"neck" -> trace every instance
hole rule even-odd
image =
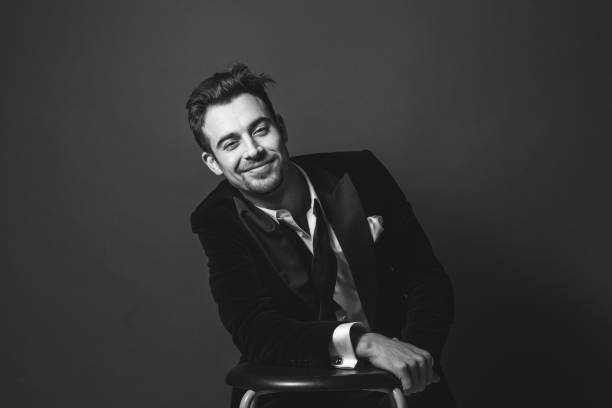
[[[310,196],[307,183],[300,171],[289,161],[286,176],[280,186],[274,191],[264,196],[255,196],[244,194],[247,199],[258,206],[274,210],[285,209],[296,215],[306,213],[309,207],[310,201]]]

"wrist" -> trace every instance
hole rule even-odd
[[[373,333],[364,333],[360,335],[355,348],[355,353],[358,358],[363,358],[367,359],[373,355],[373,351],[374,345],[379,334]]]
[[[367,329],[361,324],[359,323],[354,323],[350,328],[349,334],[352,347],[355,352],[360,339],[364,334],[368,333]]]

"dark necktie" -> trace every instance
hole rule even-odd
[[[333,300],[333,296],[336,279],[336,258],[331,247],[329,234],[327,224],[322,209],[318,200],[315,200],[315,214],[317,219],[315,229],[313,244],[313,256],[311,272],[311,277],[317,292],[320,304],[319,320],[336,320],[335,312],[338,306]]]

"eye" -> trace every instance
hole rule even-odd
[[[238,141],[236,140],[230,140],[223,144],[223,149],[226,150],[232,150],[238,146]]]
[[[268,126],[260,126],[255,130],[254,135],[262,136],[267,134],[269,130]]]

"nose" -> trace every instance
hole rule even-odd
[[[249,135],[245,137],[244,143],[245,149],[243,154],[243,158],[252,160],[257,158],[261,154],[262,150],[261,146]]]

